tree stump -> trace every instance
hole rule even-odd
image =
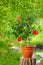
[[[21,57],[20,60],[20,65],[36,65],[36,58],[27,58]]]

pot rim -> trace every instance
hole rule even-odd
[[[36,46],[28,45],[22,45],[22,47],[33,48],[37,47]]]

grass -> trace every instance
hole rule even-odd
[[[12,51],[10,51],[10,52],[6,54],[2,54],[1,52],[0,57],[0,65],[20,65],[20,59],[21,53],[16,52]]]
[[[3,42],[5,41],[0,40],[0,65],[20,65],[20,61],[21,53],[19,52],[17,52],[10,50],[7,44],[8,43]]]

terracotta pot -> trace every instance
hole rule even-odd
[[[41,62],[40,65],[43,65],[43,62]]]
[[[35,48],[34,46],[22,46],[22,53],[23,57],[27,58],[31,58],[33,54],[33,52]]]

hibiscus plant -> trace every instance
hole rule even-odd
[[[20,16],[17,16],[17,21],[14,25],[13,23],[12,30],[13,28],[13,33],[17,39],[18,42],[30,44],[31,37],[32,35],[36,35],[40,32],[36,29],[35,28],[36,24],[37,25],[34,21],[32,17],[27,17],[27,19],[25,21],[22,16],[18,15]]]

